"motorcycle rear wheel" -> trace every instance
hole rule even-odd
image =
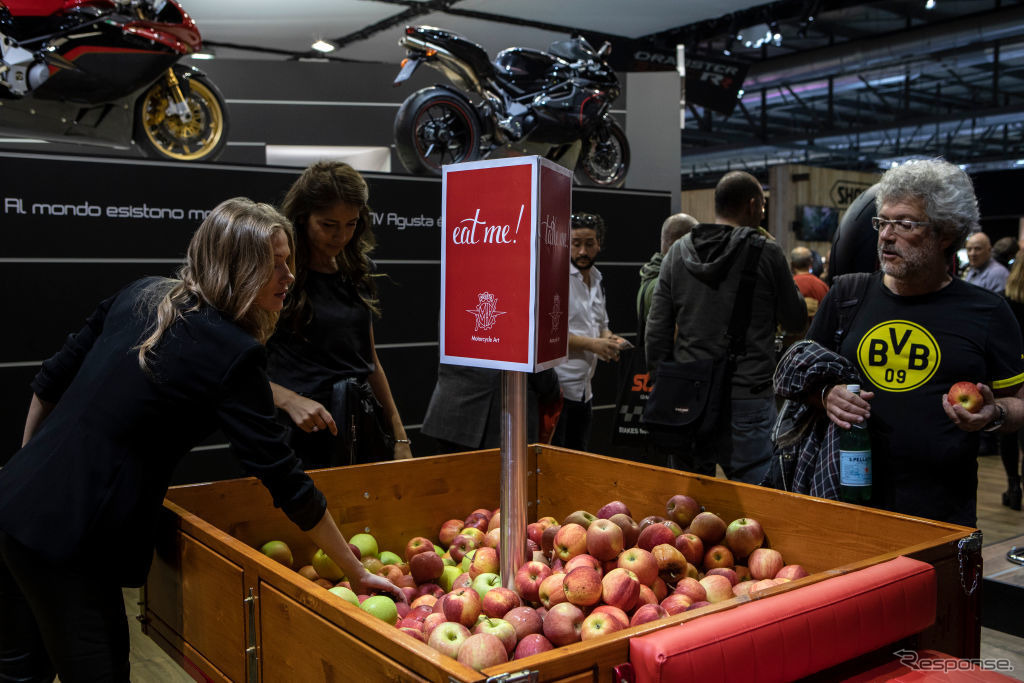
[[[474,109],[469,101],[448,89],[439,87],[428,87],[413,93],[401,105],[394,122],[394,135],[398,157],[408,172],[419,175],[440,175],[442,165],[480,159],[480,146],[481,126]]]
[[[623,186],[630,162],[630,149],[625,133],[616,121],[610,119],[606,125],[599,128],[582,141],[584,146],[580,152],[574,175],[577,184],[582,185],[617,188]]]
[[[151,86],[136,102],[135,130],[134,135],[136,143],[145,156],[152,158],[186,161],[213,161],[222,153],[227,141],[228,122],[226,114],[227,108],[222,95],[213,83],[203,75],[194,72],[185,77],[185,72],[176,70],[176,75],[192,118],[186,122],[180,117],[167,114],[168,105],[172,102],[167,79],[162,78]]]

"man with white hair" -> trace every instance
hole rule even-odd
[[[969,268],[966,273],[964,279],[968,282],[1000,294],[1005,291],[1005,284],[1009,274],[1008,269],[992,257],[992,245],[988,236],[982,232],[977,232],[967,237],[966,248],[969,264]]]
[[[978,433],[983,430],[1014,432],[1024,423],[1024,365],[1020,328],[1002,296],[953,278],[951,267],[955,253],[971,230],[977,228],[979,213],[971,180],[958,166],[941,160],[907,162],[886,172],[877,186],[876,215],[871,221],[878,232],[877,253],[882,270],[871,275],[858,299],[845,298],[843,276],[834,282],[810,328],[808,338],[838,353],[852,363],[862,378],[860,395],[847,391],[845,384],[828,383],[808,389],[807,400],[824,408],[829,419],[840,429],[849,429],[852,423],[867,423],[871,437],[873,478],[871,505],[899,512],[975,527],[976,509]],[[953,384],[971,382],[982,396],[974,413],[946,397]],[[856,306],[840,331],[843,304]]]

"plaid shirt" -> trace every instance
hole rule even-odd
[[[850,361],[813,341],[801,340],[789,348],[778,365],[774,377],[775,392],[786,400],[771,433],[775,449],[770,484],[796,492],[831,499],[839,499],[839,467],[838,428],[823,412],[806,402],[809,392],[819,391],[826,384],[861,383],[858,371]]]

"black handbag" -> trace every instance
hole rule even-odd
[[[329,409],[340,432],[334,441],[335,450],[332,464],[339,465],[361,464],[391,460],[394,456],[395,439],[389,426],[384,419],[382,406],[376,398],[368,381],[351,378],[333,384]]]
[[[699,437],[710,435],[730,424],[731,381],[736,359],[745,352],[745,329],[750,319],[757,266],[766,239],[760,234],[749,237],[732,315],[726,333],[729,342],[725,356],[683,362],[665,361],[658,365],[654,384],[643,414],[643,422],[653,430],[666,431],[676,434],[688,434]]]

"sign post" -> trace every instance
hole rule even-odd
[[[515,572],[524,560],[526,549],[526,424],[526,375],[561,364],[567,356],[569,230],[572,172],[541,157],[533,156],[449,165],[443,168],[440,358],[442,363],[502,370],[502,455],[500,567],[504,586],[513,588]]]

